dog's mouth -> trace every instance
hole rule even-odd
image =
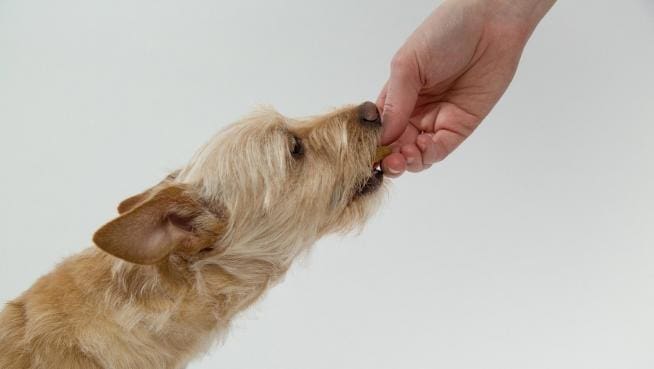
[[[386,146],[381,146],[377,148],[373,162],[370,176],[361,184],[355,194],[355,198],[369,194],[374,192],[380,188],[383,182],[384,173],[381,167],[381,161],[387,156],[391,153],[391,149]]]
[[[358,189],[355,195],[355,198],[369,194],[375,191],[380,188],[383,182],[383,171],[379,165],[380,164],[376,164],[372,169],[371,174],[366,180]]]

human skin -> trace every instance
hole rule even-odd
[[[383,160],[382,167],[386,176],[397,177],[406,171],[419,172],[444,159],[470,135],[488,114],[507,89],[515,73],[524,47],[536,26],[557,0],[446,0],[413,32],[391,60],[390,76],[378,97],[377,104],[382,112],[383,130],[382,143],[392,147],[394,152]]]

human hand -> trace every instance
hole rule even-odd
[[[391,63],[391,73],[377,100],[377,105],[382,111],[383,132],[382,143],[391,145],[394,152],[383,160],[382,165],[385,174],[392,177],[401,175],[405,171],[418,172],[445,158],[467,138],[487,115],[505,91],[513,77],[523,49],[533,29],[556,0],[448,0],[436,9],[416,30],[395,55]]]

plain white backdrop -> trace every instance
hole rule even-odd
[[[427,172],[396,179],[380,212],[360,235],[324,239],[261,302],[237,320],[227,340],[189,368],[294,368],[575,368],[653,368],[654,359],[654,3],[650,0],[602,1],[560,1],[539,26],[526,49],[515,80],[501,102],[473,136],[448,159]],[[347,0],[227,1],[174,1],[0,0],[0,301],[16,297],[64,257],[91,245],[91,234],[114,215],[117,202],[159,181],[168,171],[182,165],[209,136],[262,102],[290,116],[320,113],[332,107],[374,99],[387,76],[390,58],[406,37],[436,5],[434,1]]]

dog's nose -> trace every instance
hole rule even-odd
[[[381,126],[381,118],[378,110],[376,104],[369,101],[362,103],[358,108],[358,112],[360,121],[363,125],[377,126]]]

